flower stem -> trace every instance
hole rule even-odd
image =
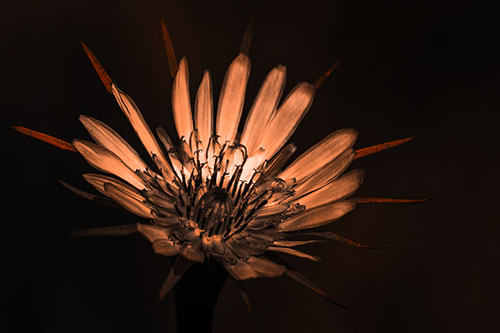
[[[201,333],[212,333],[212,328],[214,311],[217,303],[218,297],[227,277],[226,271],[218,264],[214,262],[208,263],[194,264],[184,275],[178,282],[174,288],[177,328],[178,333],[194,332]]]

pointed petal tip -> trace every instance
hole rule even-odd
[[[165,51],[167,56],[167,60],[169,65],[169,71],[172,78],[174,78],[178,70],[178,65],[173,46],[172,41],[169,34],[167,29],[166,26],[163,16],[160,20],[162,35],[164,43]]]
[[[86,54],[99,77],[106,89],[112,95],[112,91],[111,86],[113,82],[109,75],[104,69],[94,54],[87,46],[81,39],[80,42]]]
[[[31,137],[54,146],[61,149],[76,152],[75,148],[72,144],[65,141],[43,133],[29,129],[25,127],[13,125],[11,128],[23,134]]]
[[[340,57],[339,59],[335,61],[335,62],[322,76],[318,78],[314,84],[314,89],[316,90],[320,89],[319,88],[324,82],[334,71],[339,65],[340,63]]]
[[[251,18],[248,24],[243,37],[240,49],[240,54],[244,54],[248,56],[250,48],[253,35],[254,25],[254,20],[255,19]]]
[[[356,159],[376,153],[387,149],[395,147],[412,140],[416,137],[413,136],[402,139],[395,140],[380,144],[364,148],[358,149],[356,150],[356,154],[355,159]]]

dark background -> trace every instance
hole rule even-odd
[[[255,31],[251,51],[252,66],[245,111],[267,72],[278,63],[288,66],[287,91],[302,80],[313,82],[340,56],[342,65],[317,93],[314,104],[291,140],[299,147],[296,156],[334,130],[350,126],[359,130],[358,148],[404,137],[417,136],[413,142],[354,162],[368,172],[359,195],[406,198],[433,198],[429,203],[414,205],[360,205],[355,211],[328,228],[365,244],[402,240],[397,247],[383,250],[363,250],[335,243],[310,246],[307,250],[324,258],[321,264],[290,260],[335,299],[351,307],[342,311],[287,278],[254,280],[247,283],[258,327],[254,329],[233,285],[225,285],[216,310],[214,332],[455,332],[494,331],[498,324],[499,269],[498,169],[494,114],[498,112],[498,100],[489,97],[498,91],[498,54],[493,52],[496,42],[492,10],[465,2],[367,1],[241,2],[191,1],[12,1],[1,10],[1,87],[4,214],[1,230],[1,293],[0,332],[174,332],[175,322],[172,294],[163,302],[157,301],[157,292],[170,267],[168,260],[152,252],[149,242],[139,237],[112,239],[70,239],[66,235],[75,229],[137,222],[133,215],[93,204],[69,192],[57,183],[58,178],[85,190],[91,190],[80,175],[93,170],[77,154],[66,152],[14,132],[10,125],[22,125],[68,140],[89,137],[77,119],[79,114],[87,114],[108,123],[135,147],[141,146],[112,98],[102,86],[80,46],[79,39],[85,40],[120,87],[132,96],[153,128],[162,124],[173,137],[175,132],[170,105],[171,82],[159,27],[159,17],[165,17],[178,57],[188,56],[193,97],[205,67],[211,70],[216,97],[228,64],[236,55],[248,20],[254,17]]]

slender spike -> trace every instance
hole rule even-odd
[[[365,197],[363,198],[355,198],[354,200],[358,203],[410,203],[419,203],[426,202],[431,200],[430,198],[416,199],[405,199],[385,198]]]
[[[325,239],[320,241],[337,241],[344,244],[360,248],[369,249],[382,249],[392,247],[398,243],[393,243],[374,245],[369,245],[360,243],[349,239],[335,233],[330,232],[326,232],[302,232],[293,234],[292,236],[309,237],[317,237]]]
[[[97,73],[102,82],[109,93],[112,94],[112,90],[111,86],[113,82],[109,75],[108,74],[104,69],[100,63],[97,58],[93,53],[86,45],[83,41],[80,41],[83,48],[88,57]]]
[[[318,287],[312,282],[306,278],[303,274],[298,271],[293,269],[287,268],[286,272],[285,270],[285,275],[286,275],[295,281],[304,286],[315,293],[321,296],[331,303],[343,309],[348,309],[347,307],[334,300],[324,291]]]
[[[242,43],[240,49],[240,53],[248,56],[252,39],[253,33],[254,23],[253,19],[251,19],[247,27],[243,37]]]
[[[324,82],[333,72],[339,65],[340,63],[340,57],[322,76],[318,78],[314,84],[314,89],[316,90],[320,89],[319,88]]]
[[[136,233],[137,231],[137,224],[129,224],[127,225],[104,227],[87,229],[75,231],[70,233],[71,236],[79,237],[106,236],[124,236]]]
[[[61,149],[75,152],[77,151],[72,144],[62,140],[43,133],[19,126],[12,126],[13,129],[21,133],[32,137],[36,139],[52,145]]]
[[[161,29],[166,53],[169,66],[169,69],[171,77],[174,78],[177,72],[178,68],[177,58],[176,58],[171,39],[167,29],[166,26],[165,22],[163,18],[161,18]]]
[[[193,262],[185,258],[181,255],[178,255],[173,266],[163,284],[159,293],[159,299],[161,300],[165,298],[165,297],[183,275],[191,266]]]
[[[356,159],[369,155],[400,145],[414,139],[414,137],[407,137],[409,138],[400,139],[380,144],[360,149],[356,150],[355,152],[356,154],[355,159]]]
[[[253,309],[247,293],[245,285],[243,281],[239,281],[233,278],[231,278],[232,281],[237,289],[238,293],[240,294],[241,298],[244,303],[249,314],[252,319],[253,316]]]
[[[318,287],[311,281],[304,276],[304,275],[294,268],[289,264],[281,257],[271,253],[267,253],[267,256],[275,262],[280,264],[286,266],[286,270],[284,274],[305,287],[317,294],[321,296],[331,303],[343,309],[347,309],[349,308],[334,300],[324,291]]]

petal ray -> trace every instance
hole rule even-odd
[[[220,136],[220,141],[223,145],[227,141],[232,142],[236,136],[240,118],[242,113],[246,88],[247,83],[250,71],[250,62],[249,57],[243,54],[239,54],[230,65],[226,73],[220,95],[217,114],[216,129],[216,134]]]
[[[180,61],[178,70],[173,83],[172,92],[172,107],[175,125],[180,139],[183,137],[187,139],[189,138],[193,129],[193,123],[192,118],[190,97],[189,88],[189,73],[187,61],[184,56]]]
[[[263,133],[263,136],[260,141],[259,146],[265,148],[265,159],[270,159],[286,142],[290,138],[309,109],[312,103],[314,95],[314,90],[312,85],[306,82],[302,82],[295,87],[289,94],[283,103],[278,109],[275,114],[266,127]]]

